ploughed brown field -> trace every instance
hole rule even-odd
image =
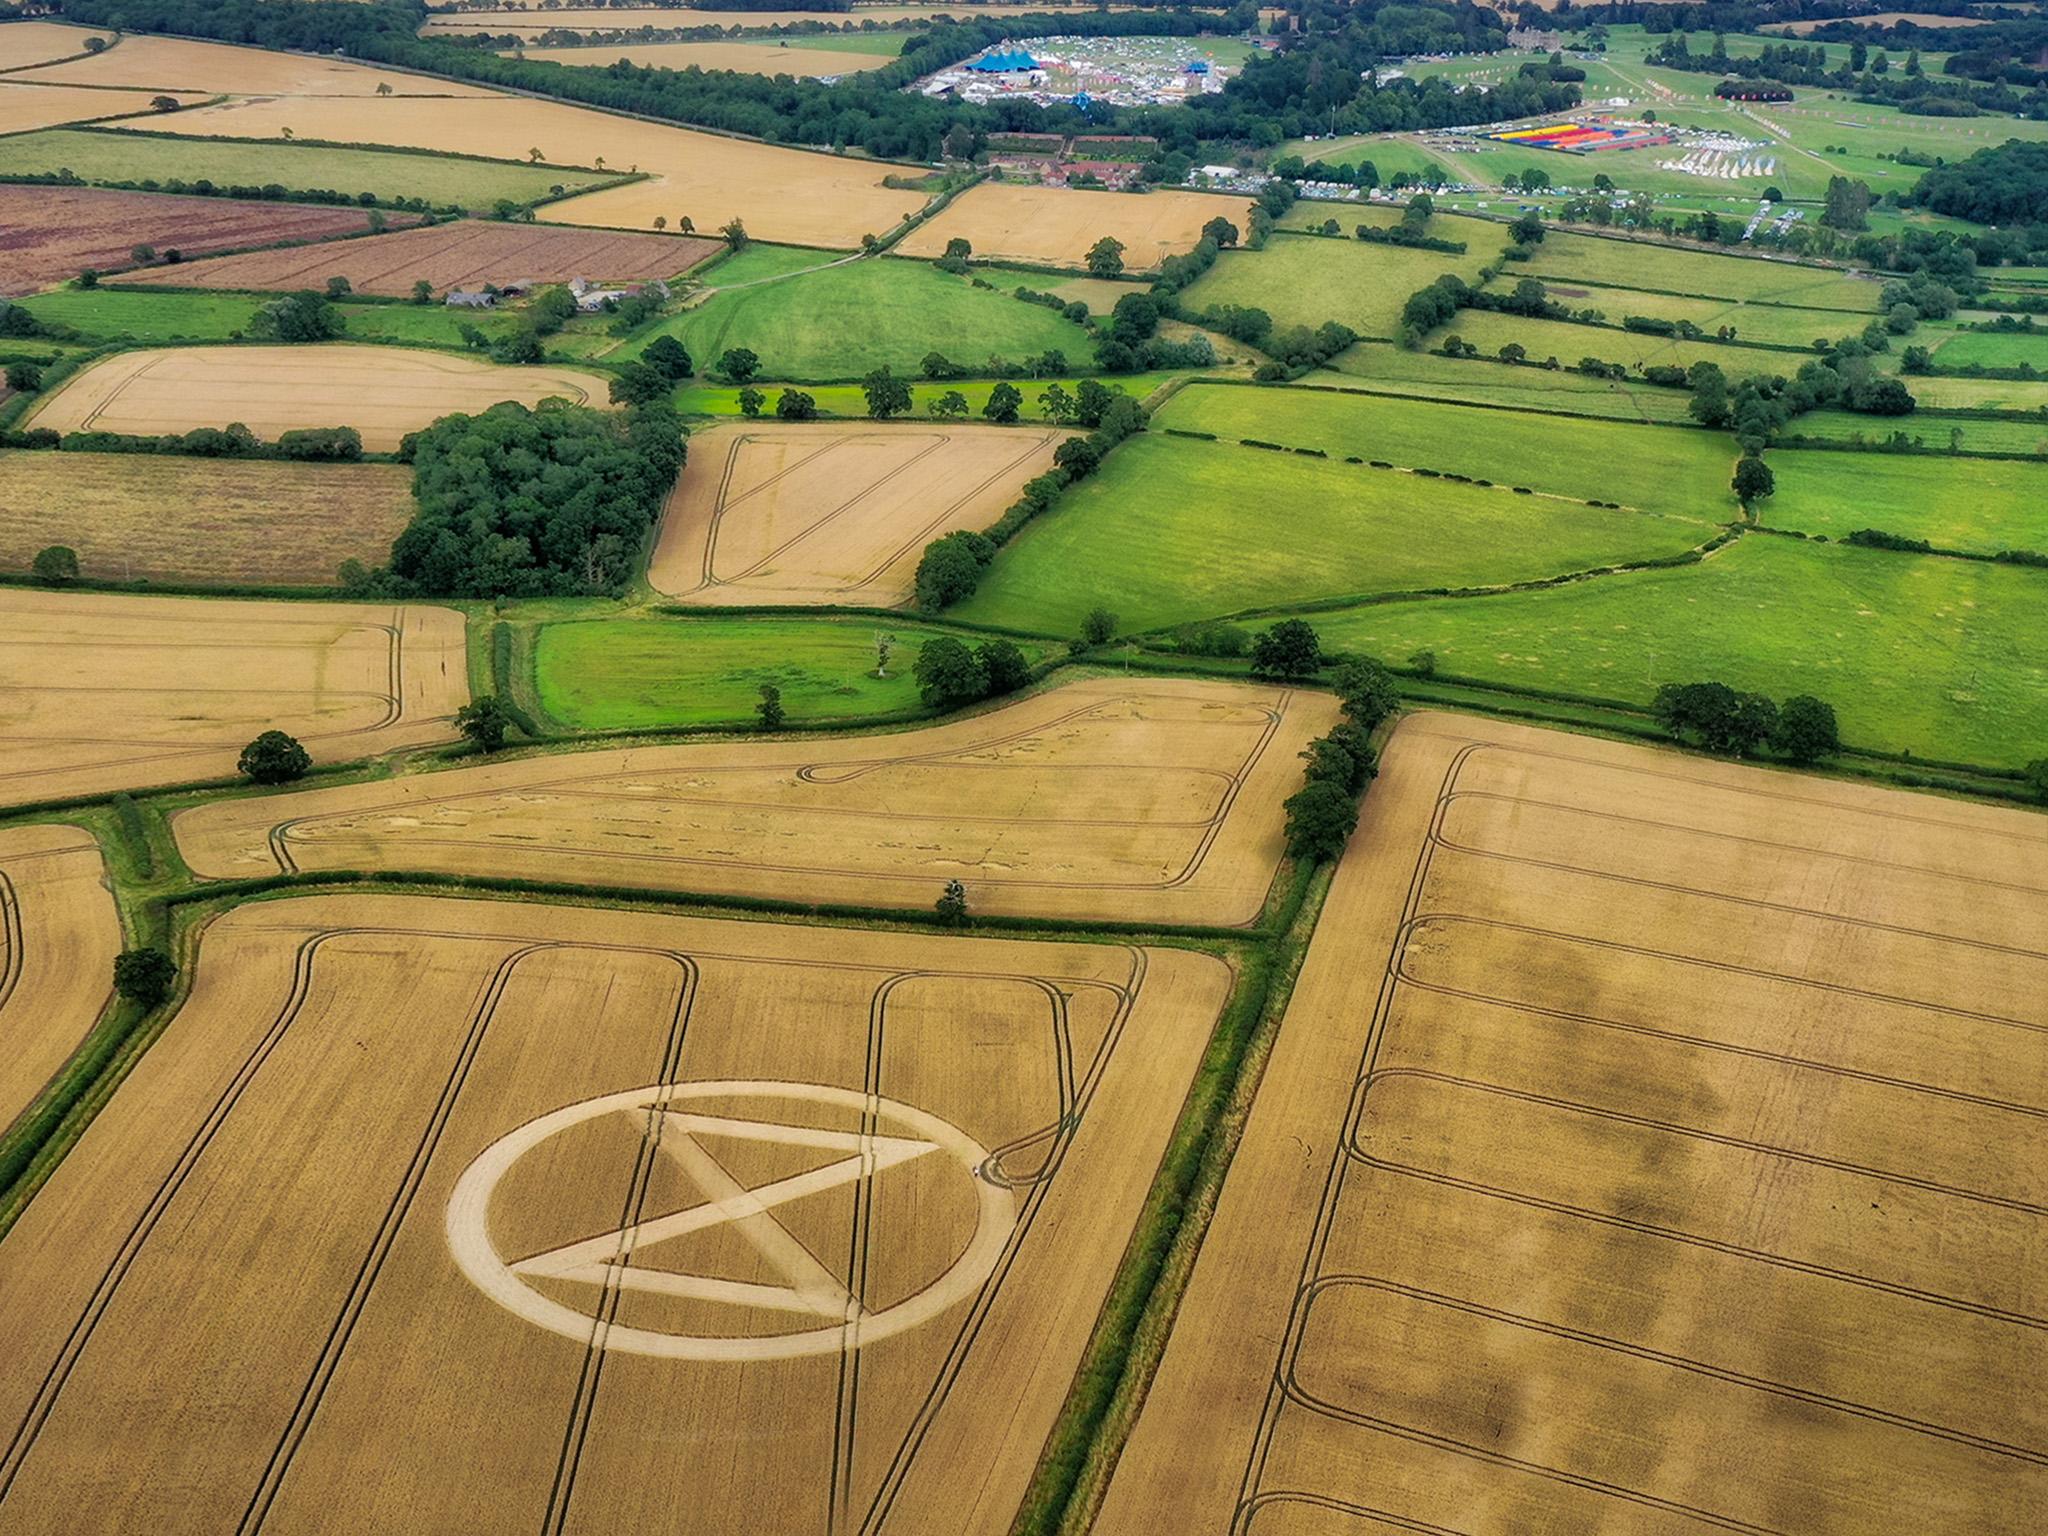
[[[98,845],[89,833],[75,826],[25,825],[0,829],[0,1136],[30,1106],[92,1027],[109,998],[112,962],[121,947],[121,934]]]
[[[989,527],[1016,499],[1025,482],[1049,469],[1060,432],[983,426],[869,426],[817,423],[725,426],[693,434],[689,461],[669,499],[648,579],[657,590],[691,603],[892,605],[909,600],[924,547],[945,532]]]
[[[102,270],[133,266],[132,248],[143,243],[188,256],[247,246],[322,240],[367,231],[369,221],[365,210],[81,188],[0,184],[0,294],[23,294],[78,275],[87,268]],[[134,275],[133,282],[181,284],[206,264],[158,266]],[[294,251],[267,251],[238,259],[312,259],[313,253],[302,248]],[[413,215],[391,214],[393,223],[411,223]]]
[[[450,716],[468,700],[462,614],[424,606],[189,599],[0,590],[0,805],[16,805],[232,775],[240,749],[265,729],[280,728],[300,738],[317,761],[343,761],[399,747],[453,739]]]
[[[37,552],[50,545],[74,548],[85,579],[106,582],[146,579],[196,585],[335,586],[343,560],[380,567],[413,512],[410,470],[387,464],[308,464],[258,460],[234,461],[120,454],[0,452],[0,570],[26,575]]]
[[[521,904],[360,895],[254,902],[214,920],[200,942],[192,995],[0,1245],[0,1533],[658,1530],[690,1536],[815,1532],[997,1536],[1007,1532],[1083,1350],[1231,978],[1222,961],[1192,951],[813,929]]]
[[[394,451],[405,436],[452,412],[479,412],[508,399],[532,406],[549,397],[602,406],[608,394],[604,379],[592,373],[554,365],[502,366],[478,359],[397,347],[328,344],[144,349],[116,354],[74,375],[33,410],[25,425],[66,433],[92,430],[150,436],[241,423],[267,441],[288,430],[343,426],[356,428],[370,451]]]
[[[881,736],[719,743],[560,754],[189,808],[173,818],[179,848],[196,873],[216,879],[335,869],[428,871],[926,909],[949,879],[963,879],[975,910],[1065,917],[1242,925],[1257,920],[1282,852],[1282,800],[1299,784],[1298,752],[1335,720],[1330,696],[1271,687],[1173,679],[1114,679],[1069,684],[968,720]]]
[[[439,296],[452,288],[475,289],[523,280],[561,284],[575,277],[632,282],[672,278],[724,247],[722,241],[681,236],[582,230],[499,222],[459,221],[328,246],[251,252],[133,274],[125,281],[208,289],[282,291],[323,287],[331,277],[345,277],[354,291],[373,295],[410,296],[417,281],[428,281]]]
[[[1117,196],[1022,184],[985,182],[968,189],[932,219],[910,232],[895,248],[902,255],[938,258],[953,237],[968,238],[976,258],[1082,266],[1088,250],[1105,235],[1123,242],[1125,269],[1136,272],[1154,269],[1167,257],[1188,252],[1199,241],[1202,225],[1220,215],[1243,227],[1249,205],[1242,199],[1176,190]]]
[[[1189,1530],[1298,1536],[1389,1531],[1533,1532],[2033,1533],[2048,1517],[2048,856],[2048,824],[2036,817],[1442,714],[1401,725],[1330,895],[1165,1355],[1094,1530],[1102,1536]]]

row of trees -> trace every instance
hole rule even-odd
[[[1766,749],[1792,762],[1807,766],[1837,754],[1842,748],[1833,707],[1810,695],[1797,695],[1778,704],[1765,695],[1739,691],[1719,681],[1661,685],[1654,697],[1651,709],[1660,723],[1676,739],[1719,754],[1737,757],[1754,756]]]

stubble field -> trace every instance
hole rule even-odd
[[[205,289],[280,291],[323,287],[331,277],[345,277],[355,292],[387,296],[410,296],[417,281],[428,281],[439,297],[447,290],[513,282],[564,283],[578,276],[595,281],[645,281],[675,277],[724,247],[720,241],[682,236],[572,230],[525,224],[461,221],[325,247],[251,252],[134,274],[125,281]]]
[[[279,728],[301,738],[317,762],[332,762],[454,737],[449,718],[468,698],[462,615],[444,608],[187,599],[0,591],[0,804],[13,805],[231,775],[240,749],[264,729]]]
[[[1102,679],[1066,685],[978,717],[881,737],[654,747],[564,755],[190,808],[173,818],[180,849],[196,873],[217,878],[338,869],[421,870],[877,906],[927,908],[949,878],[966,881],[975,910],[1054,917],[1242,925],[1257,920],[1282,854],[1281,802],[1298,776],[1297,754],[1335,721],[1333,700],[1320,693],[1202,681]]]
[[[1095,1529],[1105,1536],[1184,1530],[1727,1530],[1835,1533],[1954,1529],[2003,1536],[2036,1530],[2048,1500],[2041,1247],[2048,1236],[2048,1170],[2038,1126],[2048,1107],[2048,842],[2038,818],[1471,720],[1425,714],[1403,724],[1333,889],[1165,1357]]]
[[[209,347],[139,350],[117,354],[75,375],[37,407],[26,424],[65,433],[91,430],[153,436],[242,422],[264,440],[286,430],[354,426],[371,451],[395,450],[404,436],[451,412],[478,412],[508,399],[531,406],[553,396],[579,404],[604,404],[608,387],[598,375],[552,365],[507,367],[471,358],[397,348],[346,345]]]
[[[108,977],[122,938],[99,847],[89,833],[74,826],[30,825],[0,829],[0,1134],[4,1134],[43,1089],[93,1025],[109,997]]]
[[[84,579],[106,582],[142,579],[200,585],[333,586],[344,559],[379,567],[413,512],[409,471],[398,465],[230,461],[134,455],[0,452],[0,570],[25,575],[40,549],[61,544],[76,550]]]
[[[386,1530],[656,1528],[699,1536],[832,1529],[989,1536],[1006,1532],[1057,1413],[1229,980],[1225,964],[1194,952],[831,931],[520,905],[362,895],[253,904],[216,920],[202,939],[193,995],[0,1248],[14,1347],[0,1367],[0,1533],[220,1528],[327,1533]]]
[[[1080,191],[1007,183],[981,182],[956,198],[945,210],[910,233],[895,249],[908,257],[939,258],[952,237],[967,238],[977,259],[1081,266],[1090,247],[1106,235],[1124,243],[1123,266],[1132,272],[1152,271],[1166,258],[1194,248],[1204,223],[1221,215],[1245,229],[1249,204],[1240,198],[1170,190],[1136,194]]]
[[[1015,500],[1023,483],[1050,468],[1058,431],[951,425],[876,427],[817,423],[714,427],[693,435],[690,459],[670,496],[647,576],[655,590],[694,604],[784,603],[889,606],[908,600],[924,546],[946,532],[987,527]]]

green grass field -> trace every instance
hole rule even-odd
[[[1850,443],[1885,441],[1895,430],[1926,448],[1970,454],[2016,454],[2048,457],[2048,417],[2015,414],[2001,418],[1940,416],[1921,411],[1900,421],[1883,420],[1848,412],[1815,412],[1798,418],[1793,429],[1800,436],[1829,442]]]
[[[1595,309],[1615,323],[1632,316],[1673,321],[1689,321],[1711,335],[1724,326],[1734,327],[1736,340],[1756,345],[1808,348],[1818,339],[1836,340],[1859,334],[1872,319],[1869,313],[1714,299],[1696,299],[1630,289],[1574,283],[1568,280],[1544,280],[1550,298],[1574,310]]]
[[[1449,359],[1436,352],[1407,350],[1388,344],[1361,343],[1342,354],[1329,365],[1338,373],[1378,389],[1484,404],[1531,407],[1624,421],[1689,422],[1687,393],[1635,383],[1598,380],[1572,372],[1503,366],[1490,360]],[[1330,383],[1327,375],[1316,375],[1315,382]]]
[[[687,382],[675,395],[676,408],[686,416],[735,417],[741,415],[738,387]],[[955,389],[969,401],[970,419],[977,420],[998,380],[985,379],[916,383],[912,386],[912,416],[925,417],[929,404]],[[822,416],[866,417],[866,398],[858,384],[795,385],[811,396]],[[1057,380],[1020,378],[1008,381],[1023,394],[1022,418],[1032,421],[1043,419],[1038,397],[1056,382],[1071,395],[1083,376],[1069,376]],[[1187,376],[1177,372],[1149,372],[1123,376],[1099,376],[1103,382],[1143,400],[1168,382]],[[772,418],[776,399],[785,382],[762,382],[755,386],[766,398],[763,415]],[[716,360],[712,358],[700,360],[700,367]]]
[[[2048,420],[2048,381],[2028,381],[1927,376],[1913,376],[1904,381],[1921,407],[1931,409],[1990,409],[2039,415]]]
[[[1935,366],[1945,369],[1960,369],[1976,366],[1991,368],[2017,368],[2025,364],[2048,373],[2048,329],[2033,333],[1963,332],[1942,343],[1935,351]]]
[[[596,731],[688,725],[752,725],[762,684],[778,686],[790,721],[836,720],[917,710],[920,701],[912,671],[921,642],[942,631],[909,622],[752,617],[602,619],[547,623],[539,629],[534,652],[535,685],[543,708],[562,726]],[[877,633],[897,636],[887,680],[873,677]],[[1045,658],[1045,646],[1025,646],[1034,663]]]
[[[1454,334],[1491,356],[1510,343],[1522,346],[1533,360],[1555,357],[1563,368],[1571,368],[1587,357],[1636,369],[1660,364],[1689,368],[1701,360],[1716,363],[1731,379],[1754,374],[1792,375],[1811,353],[1709,341],[1685,341],[1626,331],[1617,327],[1585,325],[1488,311],[1464,310],[1427,340],[1437,347]]]
[[[1312,390],[1193,384],[1176,393],[1155,416],[1155,427],[1210,432],[1227,442],[1250,438],[1324,450],[1334,458],[1353,456],[1454,473],[1571,498],[1615,501],[1633,509],[1687,517],[1705,524],[1733,521],[1739,513],[1729,483],[1736,452],[1732,441],[1721,433],[1588,420]]]
[[[844,30],[818,34],[775,38],[777,42],[793,48],[808,48],[826,51],[869,54],[894,58],[900,55],[906,40],[921,34],[911,31],[860,31],[850,27]]]
[[[26,298],[20,302],[41,319],[68,324],[89,337],[145,343],[228,340],[245,331],[266,296],[238,293],[137,291],[103,288],[89,290],[67,289]],[[494,338],[519,326],[518,315],[507,312],[456,312],[439,305],[344,303],[340,305],[349,339],[462,347],[461,327],[467,323]]]
[[[489,211],[500,198],[524,204],[548,197],[555,186],[573,191],[610,182],[615,177],[550,168],[391,151],[221,140],[171,138],[127,132],[55,129],[0,138],[0,175],[50,174],[67,169],[86,182],[212,181],[219,185],[282,186],[292,191],[331,190],[355,196],[368,191],[385,200],[418,196],[433,205]]]
[[[1941,548],[1988,554],[2012,547],[2048,551],[2048,465],[1983,459],[1779,449],[1768,456],[1776,477],[1776,493],[1759,506],[1763,523],[1839,539],[1865,527],[1928,541]],[[2048,587],[2041,598],[2048,612]]]
[[[1073,637],[1090,609],[1107,606],[1132,633],[1245,611],[1325,598],[1522,581],[1621,562],[1672,555],[1705,542],[1716,531],[1709,520],[1591,509],[1582,503],[1265,450],[1169,438],[1155,432],[1122,445],[1098,474],[1081,484],[998,555],[976,595],[956,610],[961,620]]]
[[[777,270],[762,270],[751,248],[709,274],[715,295],[635,336],[636,354],[660,334],[676,335],[703,367],[711,365],[727,348],[748,347],[759,356],[763,373],[790,379],[851,379],[882,365],[915,375],[924,356],[935,351],[978,371],[991,356],[1018,362],[1055,349],[1080,362],[1093,354],[1091,334],[1050,309],[1016,300],[1005,290],[987,290],[924,263],[895,258],[866,259],[772,282],[797,259],[781,248],[773,252]],[[799,267],[831,260],[829,253],[803,252]]]
[[[1674,294],[1808,306],[1824,309],[1874,313],[1879,305],[1881,283],[1835,270],[1637,241],[1551,231],[1528,262],[1510,267],[1511,274],[1536,276],[1546,282],[1599,284]]]
[[[1276,235],[1263,251],[1229,251],[1181,297],[1192,311],[1231,304],[1267,310],[1278,326],[1315,326],[1334,319],[1365,337],[1391,338],[1398,333],[1401,310],[1410,295],[1447,271],[1477,282],[1479,271],[1506,243],[1505,226],[1478,220],[1433,218],[1430,229],[1444,238],[1466,240],[1469,249],[1462,255],[1303,235]],[[1343,219],[1346,231],[1364,220],[1356,209],[1330,215]]]
[[[2048,586],[2039,571],[1935,557],[1919,557],[1750,535],[1696,565],[1607,577],[1529,593],[1388,603],[1308,616],[1328,647],[1398,659],[1429,648],[1445,673],[1643,703],[1665,682],[1713,679],[1780,697],[1810,692],[1835,706],[1845,740],[1855,746],[2000,767],[2018,766],[2048,753]]]

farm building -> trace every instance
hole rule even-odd
[[[496,307],[497,297],[495,293],[484,291],[451,290],[446,296],[444,303],[450,307],[481,309],[487,309]]]

